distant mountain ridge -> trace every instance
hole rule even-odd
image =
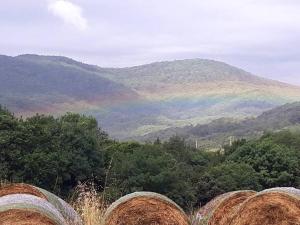
[[[259,77],[240,69],[221,62],[203,59],[178,60],[167,62],[160,62],[139,66],[123,68],[106,68],[82,63],[66,57],[58,56],[43,56],[27,54],[15,57],[0,56],[0,103],[6,106],[17,114],[31,115],[37,112],[44,113],[58,114],[68,111],[77,112],[95,116],[99,121],[101,126],[114,137],[120,139],[129,139],[143,136],[158,131],[174,127],[183,127],[190,124],[204,124],[222,117],[229,117],[240,119],[251,116],[256,116],[265,111],[283,104],[300,100],[300,87],[295,86]]]
[[[236,139],[247,138],[253,138],[261,136],[265,132],[273,132],[285,129],[292,129],[296,128],[300,131],[300,102],[296,102],[292,103],[289,103],[264,112],[256,118],[249,118],[242,120],[237,120],[233,118],[222,118],[215,120],[210,123],[201,125],[189,126],[178,128],[170,128],[160,132],[152,133],[140,138],[140,140],[149,140],[153,141],[160,137],[161,140],[170,138],[171,136],[178,135],[192,141],[197,140],[211,147],[221,146],[228,142],[232,136]]]
[[[121,84],[112,81],[106,78],[96,75],[85,67],[84,64],[79,63],[75,66],[69,66],[71,62],[76,62],[67,58],[57,57],[52,57],[51,60],[46,60],[46,57],[41,57],[30,55],[23,55],[16,57],[0,56],[0,103],[5,105],[9,108],[16,112],[44,112],[60,110],[72,110],[80,108],[85,106],[75,105],[79,102],[86,104],[93,102],[100,105],[107,104],[107,101],[115,101],[133,99],[138,98],[138,94]],[[51,110],[52,106],[55,109]]]
[[[118,69],[108,69],[109,72],[114,75],[116,80],[123,79],[143,79],[143,81],[144,82],[148,82],[144,80],[145,78],[149,79],[150,83],[152,77],[156,77],[160,82],[174,82],[172,83],[185,82],[187,83],[192,82],[203,82],[226,81],[237,81],[260,82],[266,81],[270,82],[271,81],[251,74],[243,70],[229,65],[225,63],[213,60],[203,59],[186,59],[184,60],[177,60],[173,61],[157,62],[149,64],[138,66],[124,68]]]

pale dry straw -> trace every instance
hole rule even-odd
[[[104,216],[106,208],[106,205],[104,200],[103,199],[103,195],[98,193],[97,192],[94,186],[94,185],[83,184],[79,184],[76,189],[75,199],[71,204],[81,217],[85,225],[103,225],[104,223]]]

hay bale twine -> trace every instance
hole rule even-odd
[[[54,206],[44,199],[33,195],[23,194],[13,194],[0,197],[0,224],[3,225],[67,225],[66,221],[58,210]]]
[[[105,225],[189,225],[189,220],[185,213],[178,205],[168,198],[162,195],[156,193],[150,192],[136,192],[125,196],[121,198],[112,204],[107,210],[105,214]]]
[[[293,188],[273,188],[261,192],[253,196],[244,202],[239,209],[232,220],[230,225],[270,225],[268,224],[277,225],[300,225],[300,190]]]
[[[72,225],[83,225],[82,219],[80,217],[74,209],[67,203],[63,200],[57,196],[41,188],[31,185],[23,183],[15,183],[17,184],[12,184],[2,185],[0,188],[0,197],[12,194],[28,194],[39,197],[46,200],[54,206],[63,216],[68,223]]]
[[[239,191],[229,192],[216,197],[199,210],[197,214],[197,218],[199,222],[199,224],[204,225],[228,225],[231,220],[234,216],[240,205],[246,200],[250,197],[256,194],[256,192],[255,191],[247,190],[242,190],[244,191]]]

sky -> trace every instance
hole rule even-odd
[[[0,54],[15,56],[28,53],[48,55],[60,55],[70,57],[80,61],[105,67],[121,67],[137,65],[159,61],[193,58],[202,58],[218,60],[225,62],[261,76],[294,84],[300,85],[300,0],[294,0],[173,0],[10,0],[0,0]]]

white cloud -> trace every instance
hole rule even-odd
[[[63,0],[57,0],[53,2],[50,2],[48,6],[48,10],[56,16],[60,18],[67,24],[73,25],[74,26],[80,30],[85,30],[87,27],[87,21],[82,14],[82,9],[77,5],[69,1]]]
[[[0,40],[0,48],[2,52],[9,55],[13,54],[32,53],[70,56],[88,63],[98,64],[102,66],[128,66],[157,61],[187,58],[211,58],[227,62],[258,74],[282,80],[300,84],[299,76],[300,72],[300,0],[211,0],[207,1],[195,0],[65,0],[28,0],[24,1],[16,0],[0,0],[0,28],[7,37]],[[53,15],[72,28],[65,32],[65,27],[56,25],[53,21]],[[94,29],[86,29],[90,27]]]

